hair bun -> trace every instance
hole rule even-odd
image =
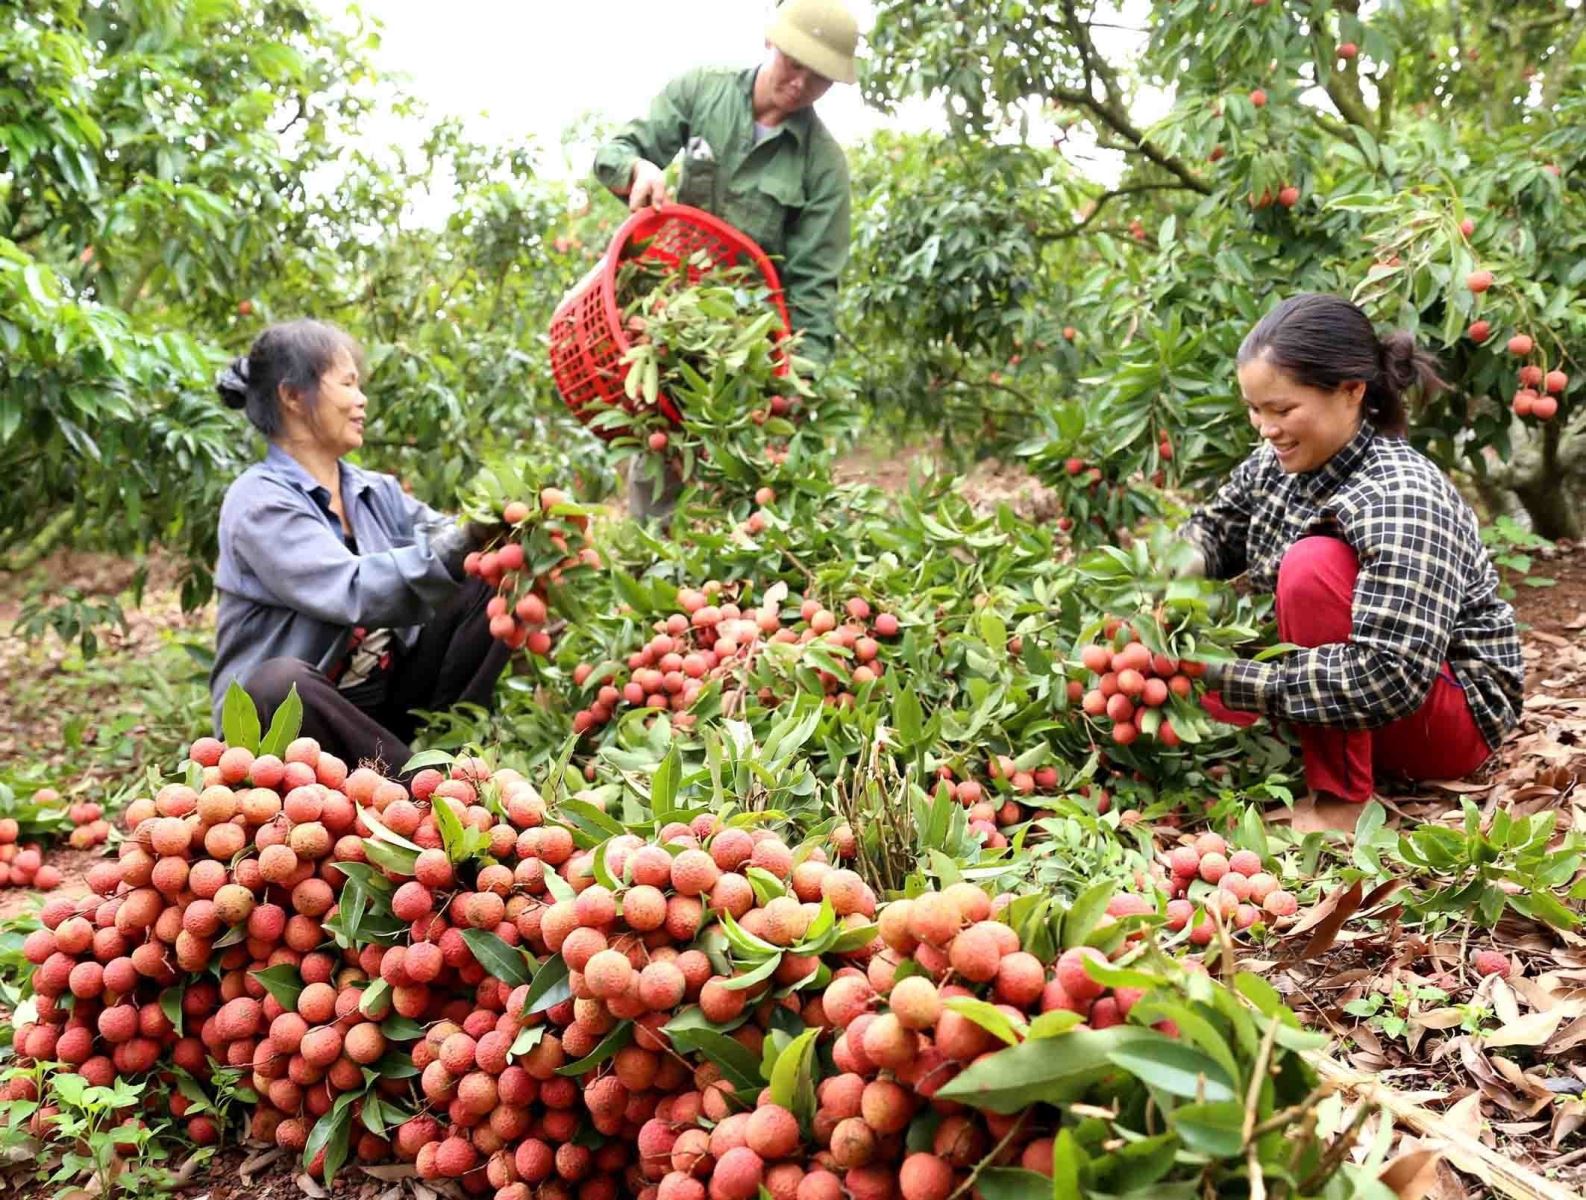
[[[248,385],[249,365],[247,356],[241,356],[235,359],[222,370],[217,378],[216,385],[217,392],[224,404],[231,409],[241,409],[245,407],[248,396]]]
[[[1419,347],[1413,334],[1403,329],[1390,332],[1381,338],[1382,365],[1385,376],[1395,392],[1404,393],[1431,384],[1436,378],[1435,366],[1430,357]]]

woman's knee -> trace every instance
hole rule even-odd
[[[1359,569],[1358,558],[1353,548],[1340,539],[1324,536],[1309,536],[1297,540],[1285,554],[1280,564],[1275,594],[1280,608],[1287,604],[1308,608],[1313,605],[1352,601],[1354,585]]]
[[[315,668],[300,659],[278,656],[258,664],[249,674],[243,686],[255,705],[265,712],[272,712],[283,703],[295,686],[301,696],[307,683],[317,675]]]

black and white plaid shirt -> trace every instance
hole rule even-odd
[[[1267,662],[1241,661],[1225,665],[1218,675],[1224,701],[1231,707],[1307,724],[1351,728],[1373,728],[1414,713],[1424,702],[1444,661],[1452,668],[1488,744],[1495,747],[1517,719],[1523,694],[1524,668],[1513,609],[1498,596],[1498,577],[1479,537],[1475,515],[1440,470],[1403,439],[1377,435],[1366,422],[1353,439],[1319,469],[1294,475],[1284,471],[1267,443],[1246,459],[1209,504],[1195,513],[1182,531],[1203,551],[1210,578],[1227,579],[1246,572],[1254,589],[1273,592],[1283,555],[1300,538],[1313,535],[1335,536],[1355,550],[1359,563],[1349,641],[1298,651]]]

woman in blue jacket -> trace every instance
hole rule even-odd
[[[464,581],[463,559],[495,530],[446,517],[406,494],[395,477],[360,469],[344,459],[363,444],[367,402],[361,387],[362,351],[346,333],[322,321],[300,320],[268,327],[222,374],[216,386],[226,405],[241,409],[270,444],[266,457],[231,484],[222,506],[219,531],[217,647],[210,683],[217,730],[226,690],[235,679],[249,692],[266,723],[295,685],[303,705],[302,732],[352,765],[367,761],[398,770],[407,759],[419,709],[436,710],[464,701],[488,706],[510,650],[489,636],[485,608],[492,591],[479,580]]]

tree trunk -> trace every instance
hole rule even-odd
[[[1581,522],[1579,508],[1574,498],[1565,488],[1565,479],[1560,476],[1514,487],[1514,492],[1524,507],[1531,521],[1533,531],[1540,536],[1553,540],[1564,538],[1579,540],[1581,533]]]

